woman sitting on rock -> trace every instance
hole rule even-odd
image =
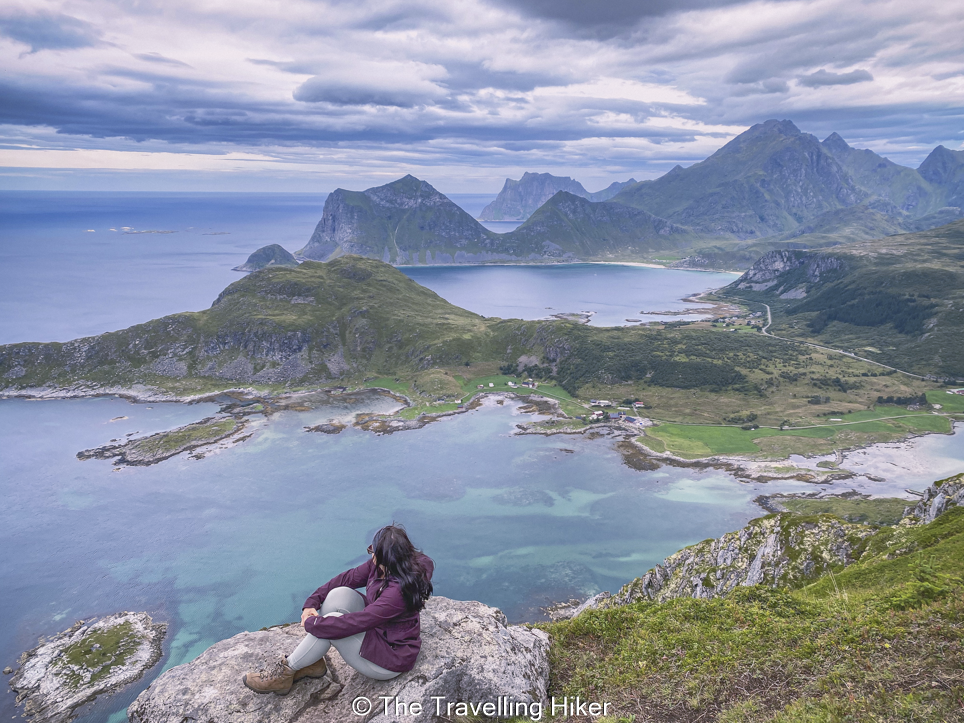
[[[315,591],[304,604],[301,620],[307,634],[291,654],[277,661],[270,669],[243,675],[243,684],[257,693],[287,694],[295,681],[305,677],[321,678],[327,671],[324,656],[333,644],[348,664],[363,675],[378,680],[388,680],[414,668],[421,646],[419,613],[432,592],[433,561],[415,548],[402,527],[391,525],[378,530],[367,551],[371,558],[363,564],[336,576]],[[364,594],[355,589],[363,586],[367,588]]]

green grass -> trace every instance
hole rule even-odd
[[[734,426],[662,424],[649,430],[641,441],[657,451],[668,451],[685,458],[692,459],[716,455],[755,455],[762,451],[756,440],[772,437],[804,439],[821,439],[831,441],[841,434],[873,435],[881,441],[898,438],[909,433],[950,433],[952,428],[948,417],[892,406],[843,414],[838,417],[841,421],[821,421],[807,422],[781,430],[766,428],[746,430]],[[648,442],[647,438],[659,439],[665,449],[659,450]],[[792,453],[792,446],[784,449],[785,453]],[[851,446],[848,439],[845,446]]]
[[[374,379],[370,379],[363,382],[363,386],[367,388],[383,388],[400,395],[407,396],[412,393],[411,385],[411,381],[389,377],[381,377]]]
[[[964,508],[956,508],[925,527],[881,528],[859,563],[793,592],[754,587],[737,589],[727,597],[708,600],[686,598],[660,603],[645,602],[588,612],[571,621],[540,625],[552,635],[550,695],[580,695],[583,699],[611,701],[621,720],[723,723],[842,723],[961,720],[964,706],[964,586]]]
[[[913,504],[906,500],[894,498],[879,498],[873,499],[830,497],[813,499],[807,498],[789,498],[773,497],[772,499],[791,512],[806,515],[832,514],[851,522],[873,525],[894,525],[899,522],[906,507]]]
[[[932,404],[940,404],[942,407],[942,412],[949,413],[964,413],[964,395],[950,394],[945,390],[935,390],[926,392],[927,401]]]
[[[658,439],[662,442],[665,450],[684,458],[691,459],[723,454],[733,455],[744,454],[756,454],[761,451],[753,440],[769,437],[829,438],[833,436],[833,430],[826,427],[781,431],[770,429],[743,430],[738,427],[699,425],[661,424],[656,427],[648,429],[645,437],[640,440],[649,447],[647,440],[651,437]]]
[[[899,528],[887,530],[873,541],[860,562],[838,573],[833,580],[824,578],[801,590],[801,594],[814,598],[825,599],[835,595],[834,581],[839,589],[844,589],[852,598],[861,599],[886,591],[890,592],[914,579],[913,569],[923,563],[933,567],[937,574],[960,576],[964,573],[964,508],[958,507],[950,510],[929,525],[907,531]],[[893,558],[895,551],[903,554]]]
[[[193,424],[177,429],[140,440],[132,444],[133,450],[140,454],[153,456],[170,454],[194,445],[216,440],[229,434],[237,428],[239,422],[232,418],[226,418],[215,422]]]
[[[61,656],[52,662],[55,667],[62,668],[68,686],[75,689],[83,684],[87,685],[95,683],[105,677],[116,667],[122,666],[138,648],[138,640],[130,621],[126,621],[109,628],[92,632],[86,635],[79,641],[65,648]],[[89,671],[89,678],[69,669],[67,665]]]

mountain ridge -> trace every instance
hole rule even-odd
[[[627,186],[637,182],[632,178],[624,182],[613,182],[606,188],[593,193],[588,192],[579,182],[569,177],[560,177],[545,173],[525,172],[519,181],[507,178],[498,196],[483,209],[478,219],[482,221],[525,221],[540,207],[558,192],[563,191],[597,203],[609,200]]]

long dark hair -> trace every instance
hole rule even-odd
[[[411,542],[402,526],[393,524],[383,527],[375,534],[372,544],[372,549],[375,556],[375,564],[385,568],[387,577],[394,577],[399,581],[401,590],[407,609],[411,612],[421,611],[433,591],[433,586],[419,560],[420,553]]]

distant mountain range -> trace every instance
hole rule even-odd
[[[898,165],[868,150],[852,149],[836,132],[820,143],[813,135],[803,133],[791,122],[771,120],[751,127],[704,161],[685,169],[678,166],[659,179],[638,183],[622,190],[613,200],[648,211],[707,235],[730,236],[740,240],[808,234],[807,227],[822,227],[824,234],[852,224],[854,215],[840,215],[840,210],[858,207],[857,217],[871,209],[893,220],[896,230],[912,230],[902,225],[938,213],[947,206],[957,207],[952,217],[960,217],[964,196],[961,188],[964,177],[964,152],[937,147],[917,170]],[[947,211],[936,221],[950,222]],[[880,218],[871,218],[871,225],[878,224]],[[875,228],[866,239],[878,234]]]
[[[643,210],[609,202],[595,203],[561,190],[540,207],[526,222],[510,233],[501,234],[490,231],[429,184],[410,175],[389,184],[359,192],[338,189],[328,196],[322,218],[307,245],[297,253],[304,259],[325,261],[350,253],[400,265],[470,263],[493,261],[572,261],[593,258],[635,258],[660,250],[689,248],[700,237],[688,229],[669,222]]]
[[[868,150],[853,149],[835,132],[822,142],[787,121],[770,120],[746,130],[705,160],[685,169],[679,166],[656,180],[612,184],[607,190],[591,195],[574,179],[527,172],[518,182],[508,179],[499,197],[483,210],[482,219],[528,219],[512,233],[500,234],[490,231],[426,182],[412,176],[361,192],[338,189],[328,197],[322,218],[307,245],[298,253],[304,258],[324,261],[350,252],[396,264],[474,263],[492,261],[651,260],[658,255],[679,258],[678,265],[693,268],[745,268],[770,250],[826,247],[899,233],[927,230],[961,218],[964,204],[964,152],[937,147],[917,169],[901,166]]]
[[[615,182],[605,189],[590,194],[580,183],[569,177],[560,177],[545,173],[534,173],[526,172],[520,180],[506,179],[504,186],[496,198],[482,210],[479,219],[483,221],[524,221],[555,194],[561,191],[596,202],[601,202],[609,200],[625,187],[636,183],[635,178],[624,182]]]

